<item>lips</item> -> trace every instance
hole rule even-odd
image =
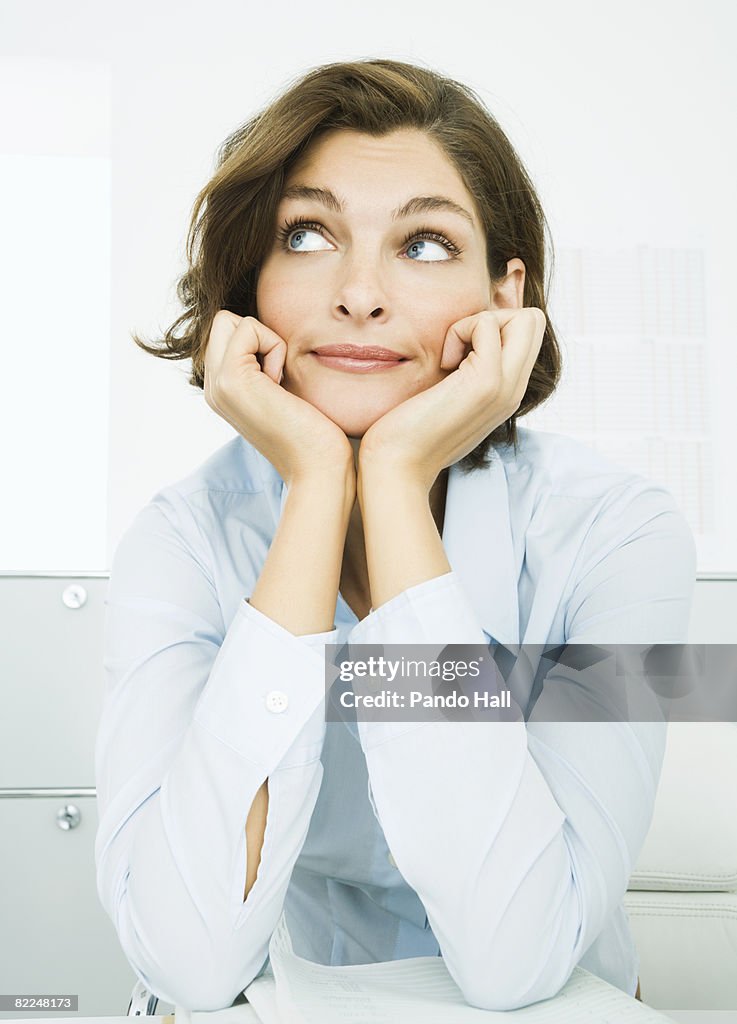
[[[385,361],[390,362],[403,361],[407,358],[400,353],[379,346],[360,346],[348,344],[334,344],[319,347],[314,350],[316,354],[323,356],[342,357],[350,359],[377,362]]]

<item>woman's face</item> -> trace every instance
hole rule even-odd
[[[277,211],[277,237],[261,268],[257,288],[257,318],[288,343],[282,387],[315,406],[353,438],[359,438],[384,413],[443,379],[451,370],[440,369],[441,350],[449,325],[468,315],[499,306],[521,306],[525,267],[520,260],[510,261],[506,280],[492,290],[486,263],[486,241],[473,198],[442,149],[421,131],[405,129],[377,138],[351,130],[333,130],[312,144],[288,175]],[[364,349],[379,346],[401,357],[366,373],[367,361],[345,364],[315,354],[317,347],[348,344]]]

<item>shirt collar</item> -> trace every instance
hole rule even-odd
[[[496,449],[492,448],[492,460],[489,466],[463,474],[459,462],[450,467],[442,539],[448,559],[475,611],[480,625],[489,638],[504,646],[519,645],[519,621],[518,584],[511,526],[509,493],[504,461]]]
[[[519,618],[518,587],[510,515],[510,501],[505,463],[496,448],[492,448],[492,460],[489,466],[466,473],[461,472],[459,462],[452,465],[449,470],[442,538],[451,569],[455,572],[476,613],[479,624],[489,638],[504,646],[519,645]],[[254,448],[266,494],[275,525],[279,522],[289,490],[274,467]]]

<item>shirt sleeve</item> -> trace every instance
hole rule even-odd
[[[334,642],[338,631],[296,637],[242,600],[227,629],[208,565],[208,553],[187,502],[168,488],[140,512],[115,550],[106,606],[104,656],[106,694],[96,742],[96,777],[99,823],[95,848],[98,892],[135,974],[162,1000],[202,1011],[226,1008],[267,963],[269,939],[278,921],[292,869],[304,842],[322,779],[321,753],[325,732],[324,697],[324,644]],[[269,801],[265,835],[257,877],[244,903],[246,868],[245,822],[255,794],[268,777]]]
[[[543,721],[547,693],[581,688],[581,674],[560,664],[548,676],[530,721],[425,722],[412,725],[360,721],[359,731],[369,773],[369,797],[400,872],[421,898],[449,970],[470,1004],[494,1010],[515,1009],[556,995],[621,902],[650,824],[665,745],[665,723],[616,721]],[[682,643],[686,637],[696,569],[694,541],[686,522],[666,490],[642,485],[614,498],[584,540],[568,602],[567,643]],[[455,572],[411,588],[380,607],[349,638],[350,643],[487,643]]]

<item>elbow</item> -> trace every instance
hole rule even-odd
[[[547,970],[533,979],[528,975],[517,979],[516,983],[511,984],[503,969],[488,971],[483,975],[467,973],[458,983],[462,995],[466,1003],[480,1009],[494,1011],[507,1011],[520,1009],[535,1003],[553,998],[561,991],[571,974],[575,965],[571,965],[559,978],[549,976]]]
[[[530,948],[506,949],[502,955],[490,956],[483,964],[478,961],[467,963],[462,971],[456,973],[456,981],[463,997],[467,1003],[480,1009],[498,1011],[516,1010],[557,996],[570,977],[577,963],[571,946],[555,947],[546,960],[537,959],[540,952]]]
[[[192,1012],[214,1012],[229,1008],[243,989],[217,989],[209,985],[205,986],[197,983],[193,985],[187,982],[176,989],[174,994],[176,998],[162,998],[174,1006],[181,1006]]]
[[[133,948],[126,942],[122,947],[131,967],[150,992],[160,1000],[173,1006],[181,1006],[192,1012],[212,1012],[230,1007],[236,998],[257,974],[257,968],[242,981],[224,973],[223,964],[215,964],[215,957],[204,955],[196,958],[196,962],[172,962],[170,957],[158,957],[153,951]]]
[[[213,972],[210,956],[203,950],[201,955],[185,959],[172,957],[170,948],[153,948],[144,943],[127,916],[121,915],[119,937],[122,949],[133,971],[150,992],[160,1000],[173,1006],[182,1006],[192,1012],[219,1010],[230,1006],[237,993],[230,994],[230,988],[216,968]]]
[[[204,1011],[217,1011],[231,1006],[235,996],[228,998],[210,987],[206,990],[200,985],[198,978],[164,977],[161,972],[154,969],[152,976],[143,973],[134,960],[126,953],[130,965],[139,980],[146,988],[144,995],[150,994],[160,1001],[175,1007],[181,1006],[191,1012]],[[161,1014],[163,1010],[158,1007],[149,1012]]]
[[[186,979],[182,977],[164,979],[165,987],[158,984],[155,978],[151,979],[146,977],[131,963],[131,967],[150,992],[160,1000],[172,1006],[180,1006],[192,1012],[206,1012],[217,1011],[231,1007],[234,1001],[243,989],[235,990],[214,986],[210,983],[204,984],[205,978]],[[162,1013],[162,1009],[156,1009],[154,1013]],[[173,984],[169,985],[170,980]]]
[[[221,943],[216,942],[202,922],[190,921],[191,927],[166,927],[166,921],[149,919],[142,926],[127,901],[123,900],[119,909],[116,928],[123,953],[137,976],[154,996],[163,1002],[184,1007],[191,1012],[212,1012],[230,1007],[235,999],[256,976],[264,961],[263,952],[255,947],[244,957],[242,944],[238,947],[237,936],[230,935]],[[239,947],[241,956],[235,959]]]
[[[505,915],[492,932],[471,945],[467,943],[453,955],[454,967],[448,966],[466,1002],[481,1009],[500,1011],[514,1010],[555,997],[568,981],[582,953],[581,940],[583,933],[581,907],[577,892],[571,885],[562,900],[557,899],[540,908],[538,913],[530,913],[528,908],[509,906]]]

